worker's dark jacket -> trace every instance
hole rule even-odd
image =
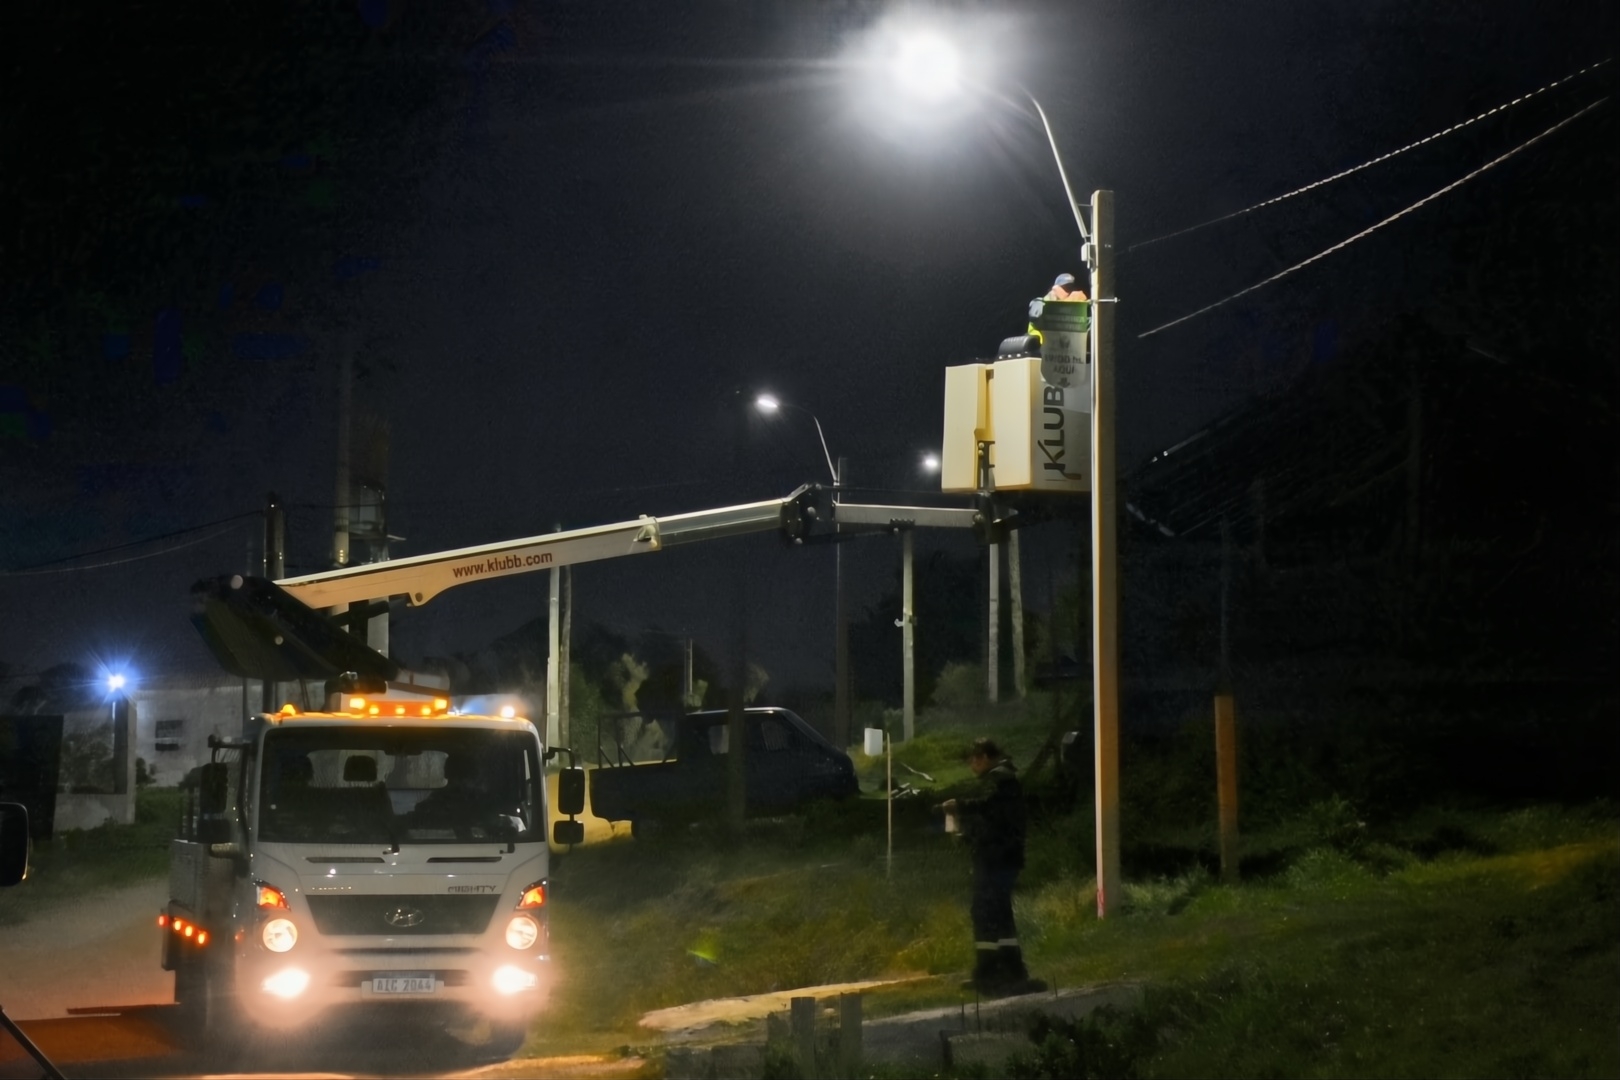
[[[1021,870],[1024,865],[1026,814],[1021,788],[1014,764],[1002,758],[979,778],[987,790],[982,796],[958,799],[958,811],[961,817],[963,834],[971,849],[975,867],[987,870]]]

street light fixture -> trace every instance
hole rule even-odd
[[[1093,663],[1095,739],[1097,904],[1099,917],[1105,917],[1120,880],[1120,846],[1118,804],[1118,597],[1117,534],[1113,416],[1113,277],[1112,192],[1100,190],[1092,193],[1090,230],[1074,193],[1044,107],[1025,87],[1018,90],[1035,110],[1050,149],[1081,240],[1081,258],[1091,272],[1091,397],[1092,433],[1091,459],[1093,590]],[[895,83],[902,89],[940,94],[945,86],[945,72],[957,79],[961,64],[944,58],[950,45],[931,31],[896,50]],[[937,82],[926,81],[928,72],[941,76]],[[1000,573],[992,570],[992,589]],[[988,671],[993,672],[995,659],[992,652]],[[928,101],[928,93],[914,95]]]
[[[908,95],[928,102],[939,102],[954,96],[960,89],[961,61],[957,50],[942,36],[929,32],[920,32],[900,40],[893,61],[893,74],[896,84]]]
[[[832,458],[818,417],[808,409],[781,400],[773,394],[761,393],[755,398],[755,405],[763,413],[770,415],[782,409],[792,409],[809,416],[815,427],[822,450],[834,484],[839,484],[839,471]]]

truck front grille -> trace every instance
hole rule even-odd
[[[308,898],[317,929],[324,935],[379,935],[408,936],[482,933],[488,926],[498,902],[496,895],[431,895],[313,896]]]

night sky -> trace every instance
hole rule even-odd
[[[273,489],[289,501],[289,572],[327,568],[340,355],[353,354],[356,404],[391,427],[388,487],[396,556],[772,496],[825,476],[815,429],[800,412],[752,420],[744,467],[733,452],[734,390],[769,390],[815,414],[861,484],[926,487],[916,461],[939,441],[944,366],[991,355],[1058,271],[1081,272],[1073,223],[1041,130],[1016,102],[1020,83],[1045,104],[1077,192],[1115,191],[1119,257],[1118,428],[1125,468],[1468,281],[1512,279],[1515,264],[1461,265],[1450,240],[1532,186],[1560,183],[1537,165],[1568,129],[1364,241],[1229,307],[1142,340],[1137,335],[1258,281],[1398,211],[1613,91],[1615,64],[1313,195],[1134,252],[1130,245],[1254,204],[1407,144],[1612,55],[1616,8],[1607,2],[1319,2],[886,5],[852,2],[621,4],[461,1],[441,23],[396,0],[333,4],[325,42],[364,76],[327,92],[299,42],[300,4],[135,6],[117,27],[36,2],[7,4],[0,322],[0,661],[21,676],[63,661],[129,663],[139,672],[209,670],[213,662],[187,621],[191,582],[256,561],[262,498]],[[694,633],[718,654],[725,642],[727,571],[740,559],[751,571],[752,641],[760,661],[785,682],[831,683],[831,550],[788,552],[766,536],[581,568],[575,619]],[[394,621],[394,653],[405,661],[477,648],[544,610],[540,575],[455,591]],[[917,112],[862,64],[909,20],[962,41],[975,93]],[[853,546],[857,611],[892,583],[897,545],[877,539]],[[1060,566],[1064,539],[1030,537],[1037,575]],[[336,116],[288,112],[307,99],[341,103]],[[924,546],[971,552],[967,537],[931,537]],[[278,20],[285,37],[255,36],[253,20]],[[1577,123],[1613,125],[1613,102]]]

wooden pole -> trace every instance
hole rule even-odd
[[[1119,717],[1118,570],[1114,419],[1114,285],[1113,192],[1098,189],[1092,195],[1093,257],[1091,261],[1093,362],[1092,490],[1093,494],[1093,618],[1096,809],[1096,857],[1098,918],[1105,918],[1120,898],[1119,746]]]
[[[1234,698],[1228,690],[1215,695],[1215,733],[1217,768],[1219,854],[1222,881],[1235,884],[1239,877],[1238,824],[1238,768],[1237,761]]]

